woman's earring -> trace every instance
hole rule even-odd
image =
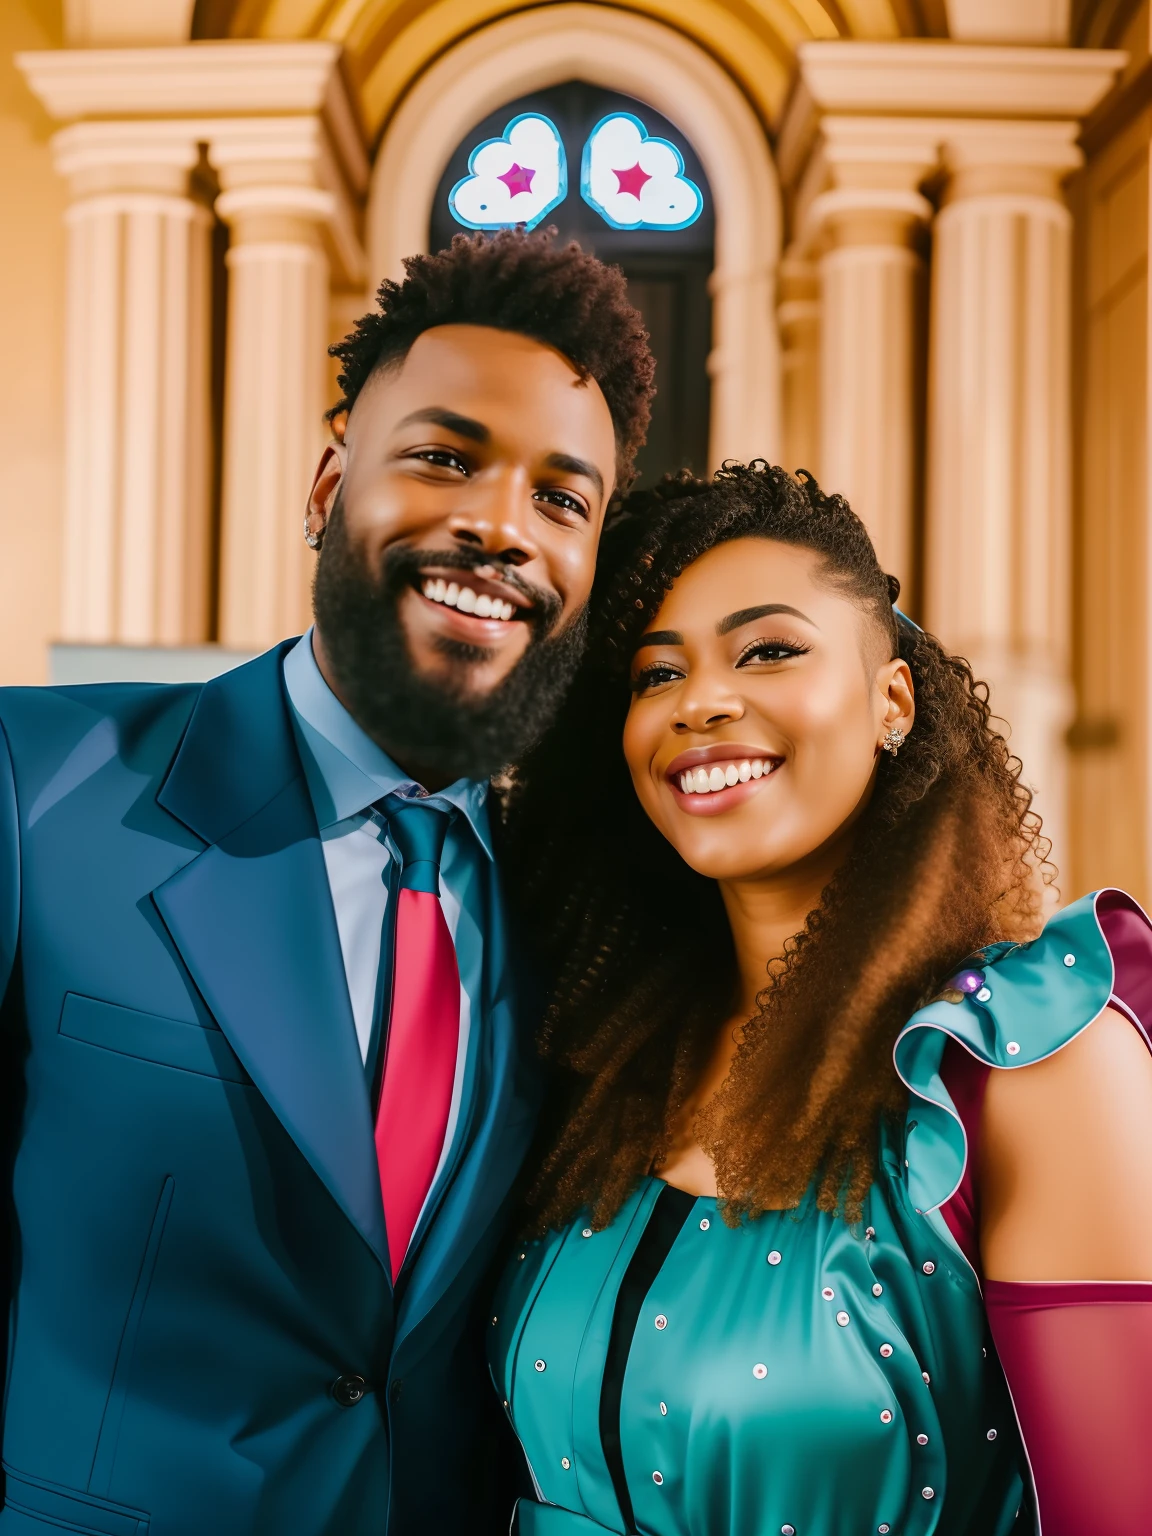
[[[312,532],[309,525],[309,516],[306,515],[304,521],[304,534],[306,542],[311,549],[315,550],[319,550],[323,541],[323,528],[317,533]]]
[[[893,757],[897,755],[906,738],[906,733],[898,727],[891,727],[881,744],[882,749],[890,753]]]

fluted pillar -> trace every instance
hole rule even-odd
[[[777,317],[781,350],[781,421],[784,467],[793,472],[803,467],[820,478],[819,422],[820,348],[820,285],[817,267],[796,252],[788,251],[779,267]]]
[[[929,458],[928,621],[950,647],[970,657],[977,674],[989,680],[994,713],[1011,722],[1011,746],[1021,759],[1059,862],[1065,842],[1066,808],[1065,733],[1074,713],[1070,669],[1071,219],[1061,195],[1060,181],[1082,161],[1074,122],[1033,123],[987,122],[954,128],[942,150],[949,177],[935,231],[932,314]]]
[[[912,605],[920,458],[922,311],[925,272],[921,245],[933,208],[918,188],[935,163],[935,142],[922,126],[830,116],[820,124],[819,159],[827,185],[806,207],[803,223],[807,241],[819,254],[820,296],[820,479],[826,489],[843,493],[869,528],[883,567],[901,578],[907,601]]]
[[[64,130],[53,140],[57,167],[67,177],[72,199],[67,215],[65,510],[62,635],[69,642],[188,644],[206,639],[209,613],[209,502],[211,469],[208,356],[211,215],[190,191],[190,174],[199,156],[194,136],[163,124],[85,123]]]
[[[325,439],[329,282],[329,264],[321,229],[333,212],[333,195],[314,184],[307,142],[310,124],[289,124],[282,135],[269,135],[265,125],[214,139],[210,152],[222,185],[216,211],[230,227],[228,321],[222,501],[220,640],[227,646],[258,649],[307,623],[310,573],[315,565],[301,534],[308,488]]]
[[[330,293],[364,292],[368,281],[360,229],[369,169],[363,128],[333,41],[240,40],[169,47],[82,48],[22,54],[17,62],[52,117],[75,123],[58,137],[61,168],[72,178],[76,204],[70,236],[68,490],[65,636],[73,640],[154,641],[203,640],[210,608],[205,580],[217,563],[205,494],[212,481],[207,402],[209,212],[190,194],[190,172],[204,152],[221,185],[216,210],[230,227],[219,640],[243,650],[271,643],[306,622],[308,566],[299,548],[307,487],[324,438]]]

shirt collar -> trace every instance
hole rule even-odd
[[[415,795],[424,793],[363,730],[327,685],[314,658],[311,628],[283,659],[283,675],[309,791],[321,832],[364,811],[389,794]],[[488,782],[462,778],[430,797],[463,814],[489,857],[493,855],[487,809]]]

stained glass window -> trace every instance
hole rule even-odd
[[[600,119],[583,148],[580,190],[584,199],[614,229],[681,230],[696,222],[703,210],[703,196],[698,185],[686,176],[683,155],[670,140],[650,136],[641,119],[630,113],[616,113]]]
[[[500,137],[485,140],[470,153],[467,174],[456,183],[449,195],[449,205],[455,220],[471,229],[491,229],[520,224],[533,228],[567,196],[567,165],[564,147],[555,125],[546,116],[528,113],[513,117]]]

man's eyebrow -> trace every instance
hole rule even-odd
[[[599,470],[589,462],[567,454],[556,452],[548,455],[545,461],[546,467],[586,478],[595,486],[598,494],[602,496],[604,491],[604,480]]]
[[[728,615],[716,625],[716,635],[723,636],[744,625],[760,618],[776,614],[787,614],[801,619],[817,628],[811,619],[800,610],[785,604],[772,603],[736,611]]]
[[[647,632],[641,636],[634,649],[638,650],[646,647],[664,645],[681,645],[685,642],[681,632],[673,630]]]
[[[459,436],[479,444],[486,444],[491,438],[490,429],[481,422],[439,407],[426,407],[411,413],[398,423],[398,428],[419,424],[428,424],[441,427]]]

